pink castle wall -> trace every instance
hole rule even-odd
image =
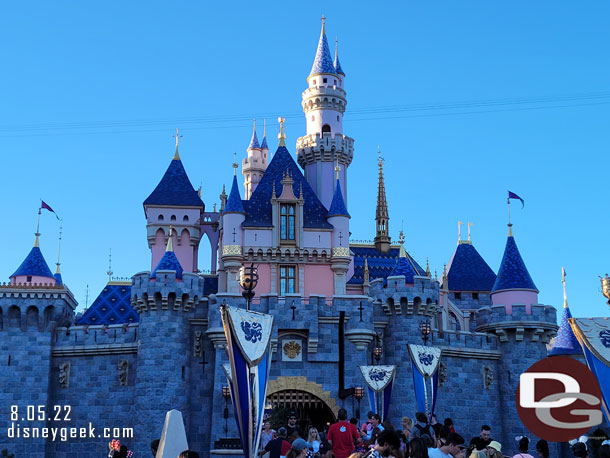
[[[313,295],[323,295],[328,298],[334,296],[334,275],[329,265],[304,265],[304,293],[306,297]]]
[[[271,292],[271,272],[269,264],[258,264],[258,272],[259,278],[257,286],[255,290],[256,296],[259,297],[263,294],[267,294]]]
[[[31,282],[27,282],[27,276],[16,276],[10,278],[11,282],[13,285],[21,283],[22,284],[28,283],[29,284],[37,283],[40,284],[47,284],[56,285],[56,281],[55,278],[46,277],[38,276],[32,276]]]
[[[512,304],[526,304],[526,314],[531,314],[531,305],[538,304],[538,295],[535,291],[519,290],[508,290],[500,292],[491,295],[493,305],[505,305],[506,313],[508,314],[512,313]]]

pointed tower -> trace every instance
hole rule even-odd
[[[493,305],[498,305],[502,304],[506,307],[507,313],[511,313],[513,304],[525,304],[527,310],[531,310],[531,305],[538,304],[538,291],[527,269],[518,249],[512,233],[512,224],[509,223],[509,231],[505,250],[497,276],[491,291],[491,296]]]
[[[308,80],[308,88],[302,93],[302,105],[306,118],[307,134],[297,140],[297,156],[299,165],[304,169],[305,178],[325,207],[330,208],[335,188],[334,169],[335,161],[342,167],[339,180],[343,194],[344,203],[347,203],[347,169],[353,158],[353,139],[343,135],[343,117],[347,101],[343,84],[345,75],[340,66],[336,50],[334,64],[325,32],[325,20],[323,16],[321,31],[313,65]],[[335,63],[339,66],[338,70]]]
[[[165,253],[153,271],[151,272],[150,277],[152,279],[156,279],[157,271],[176,271],[176,279],[181,280],[183,276],[183,269],[178,259],[173,250],[173,245],[172,236],[173,228],[174,227],[170,226],[170,233],[169,235]]]
[[[410,284],[414,284],[414,276],[418,274],[415,269],[415,268],[408,257],[406,251],[404,247],[404,234],[402,230],[400,231],[399,242],[400,246],[399,251],[399,256],[395,266],[390,276],[399,276],[401,275],[405,277],[405,283]]]
[[[233,162],[234,174],[232,185],[222,218],[222,246],[221,263],[227,279],[223,279],[222,284],[226,286],[226,291],[230,293],[239,293],[239,270],[241,267],[243,258],[242,256],[243,234],[242,224],[246,218],[246,214],[240,194],[236,173],[238,164]]]
[[[565,355],[582,355],[582,349],[571,328],[569,321],[572,317],[568,304],[566,291],[565,278],[565,271],[562,267],[562,280],[564,297],[563,312],[559,328],[556,335],[553,347],[548,356]]]
[[[390,249],[389,224],[389,216],[386,198],[383,171],[383,159],[379,151],[378,165],[379,169],[378,182],[378,190],[376,212],[376,235],[374,239],[375,248],[382,253],[387,253]]]
[[[258,185],[268,164],[268,149],[266,135],[266,126],[264,131],[263,142],[259,146],[256,130],[256,123],[254,122],[252,138],[247,149],[247,157],[242,160],[242,171],[244,178],[245,200],[248,200]]]
[[[348,271],[350,262],[349,235],[349,222],[350,216],[344,203],[339,176],[341,166],[335,166],[336,180],[335,190],[328,214],[327,218],[329,223],[333,226],[332,238],[331,263],[331,268],[334,274],[334,288],[335,294],[341,295],[346,294],[346,275]]]
[[[28,285],[37,284],[41,285],[56,286],[57,282],[46,261],[39,247],[39,235],[37,232],[34,245],[24,260],[14,273],[10,277],[10,283],[13,285],[21,284]]]
[[[205,207],[198,193],[192,185],[187,175],[179,155],[178,148],[179,135],[177,131],[176,138],[176,148],[174,156],[167,170],[159,183],[143,204],[147,222],[147,231],[148,243],[152,253],[151,270],[155,268],[164,255],[168,241],[170,225],[173,226],[173,238],[175,254],[186,272],[196,272],[199,244],[201,237],[201,221]]]

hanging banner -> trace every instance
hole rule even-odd
[[[372,411],[379,414],[383,421],[385,420],[389,411],[391,396],[396,370],[396,366],[392,365],[381,365],[377,366],[359,366],[361,372],[367,386],[370,406]]]
[[[257,455],[262,427],[262,421],[271,359],[270,352],[270,339],[273,323],[273,316],[249,311],[226,305],[222,305],[220,310],[227,343],[227,351],[229,358],[230,371],[223,367],[230,383],[233,402],[235,408],[237,425],[241,439],[244,457],[253,458]]]
[[[438,384],[438,377],[437,373],[440,362],[441,353],[441,349],[436,347],[431,347],[413,344],[407,344],[412,363],[412,371],[417,410],[429,414],[434,413],[436,403]],[[428,380],[431,380],[431,401],[428,396],[426,384]]]
[[[610,318],[570,318],[569,322],[574,334],[582,347],[588,367],[595,376],[599,384],[602,394],[602,409],[607,423],[610,416],[609,406],[610,402]]]

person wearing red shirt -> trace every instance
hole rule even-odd
[[[356,427],[347,421],[347,412],[345,409],[341,408],[338,413],[338,422],[330,426],[327,436],[327,439],[331,446],[335,458],[348,458],[349,456],[355,448],[355,443],[361,441]]]

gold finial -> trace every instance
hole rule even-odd
[[[431,277],[431,274],[429,266],[429,260],[427,257],[426,264],[426,276]]]
[[[264,118],[264,123],[263,138],[266,137],[266,118]]]
[[[368,285],[370,277],[368,265],[368,260],[366,256],[365,255],[365,260],[363,274],[364,283]]]
[[[232,165],[232,166],[234,169],[234,176],[236,176],[237,169],[238,167],[238,163],[236,161],[236,152],[234,152],[234,161]]]
[[[276,199],[277,196],[276,195],[275,181],[273,181],[272,186],[272,195],[271,197],[272,199]]]
[[[399,257],[402,258],[406,257],[406,251],[404,247],[404,232],[401,230],[399,234],[399,242],[400,246],[399,253]]]
[[[40,222],[41,212],[42,207],[39,207],[38,211],[37,228],[36,230],[35,237],[34,247],[39,247],[39,236],[41,235],[39,231]]]
[[[180,160],[178,146],[179,148],[179,138],[180,138],[184,135],[179,135],[179,130],[180,129],[176,128],[176,134],[172,136],[175,137],[175,144],[176,148],[174,157],[172,158],[175,160]]]
[[[335,162],[336,162],[335,168],[334,169],[336,173],[336,178],[338,181],[339,177],[339,173],[341,169],[341,168],[338,163],[338,157]]]
[[[278,121],[280,125],[280,132],[278,136],[279,142],[279,146],[284,146],[285,148],[285,140],[286,136],[284,132],[284,128],[285,118],[279,116]]]
[[[565,270],[562,266],[562,283],[563,289],[564,303],[563,307],[566,308],[568,308],[567,296],[566,291],[566,284],[565,280],[566,274]]]
[[[460,221],[458,221],[458,245],[461,241],[461,225],[465,224],[464,223]]]
[[[217,211],[217,205],[215,202],[213,205],[213,212],[216,213]]]
[[[113,273],[111,265],[112,261],[111,248],[109,250],[109,267],[107,272],[108,278],[108,282],[111,282]]]
[[[170,225],[169,235],[167,244],[166,249],[166,251],[173,251],[172,232],[173,234],[173,225]]]
[[[322,33],[325,33],[325,22],[326,18],[324,14],[323,13],[321,17],[322,25]]]
[[[253,132],[256,132],[256,120],[257,119],[253,118]]]
[[[467,223],[468,231],[468,241],[471,242],[471,228],[473,225],[472,221]]]

